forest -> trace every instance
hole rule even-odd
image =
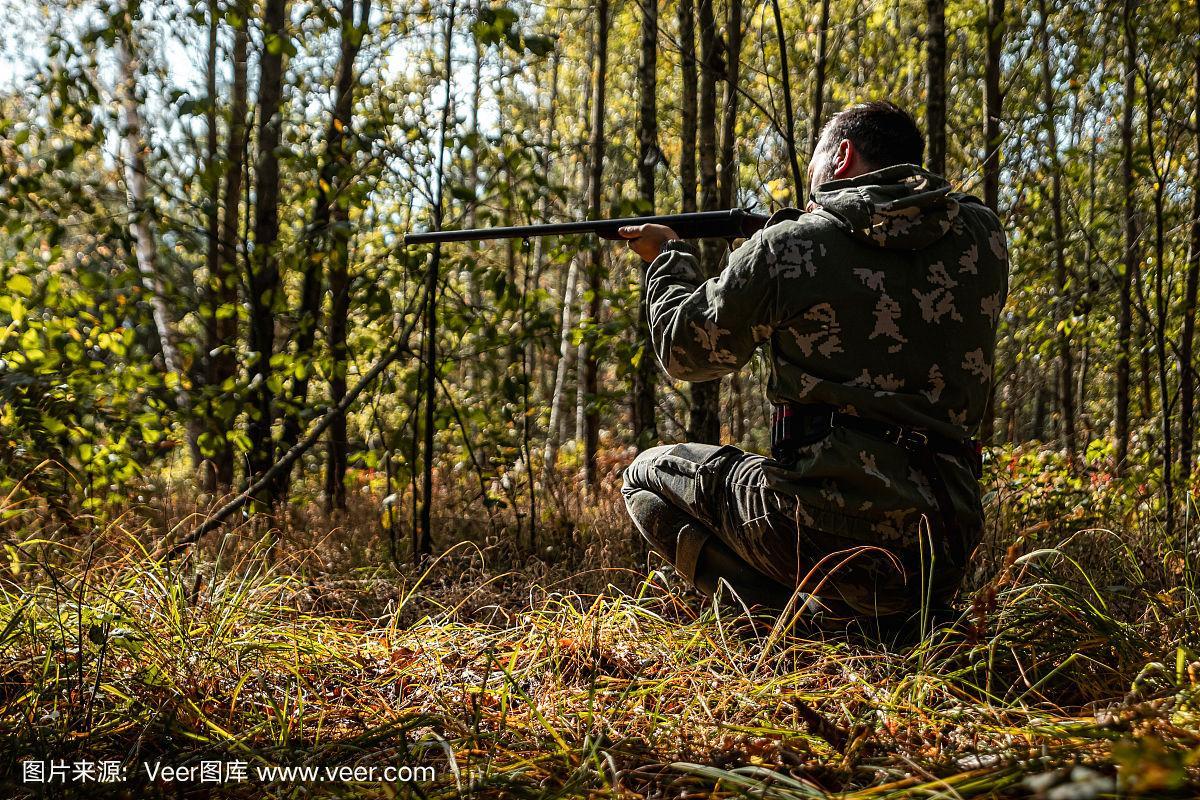
[[[820,798],[981,797],[1195,797],[1200,787],[1200,533],[1197,523],[1197,298],[1200,293],[1200,0],[586,0],[0,0],[0,790],[7,796]],[[639,452],[662,442],[730,443],[767,453],[771,423],[766,357],[720,380],[688,384],[665,375],[647,341],[642,262],[622,245],[586,235],[406,246],[405,233],[742,208],[765,214],[808,203],[808,171],[823,123],[846,105],[875,98],[909,108],[927,136],[925,166],[996,212],[1008,236],[1010,272],[983,428],[985,533],[956,602],[957,624],[928,627],[904,647],[820,633],[690,593],[637,534],[620,499],[621,474]],[[407,777],[320,780],[260,771],[282,765],[408,768]],[[171,782],[151,767],[224,764],[216,779]],[[714,277],[739,242],[704,239],[699,262]],[[107,780],[78,766],[110,764]]]

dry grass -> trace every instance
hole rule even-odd
[[[1192,797],[1200,793],[1200,674],[1195,637],[1200,628],[1194,564],[1171,552],[1151,566],[1117,535],[1091,531],[1042,550],[1027,535],[996,555],[985,584],[972,594],[956,627],[932,632],[913,647],[897,648],[862,637],[813,634],[682,596],[657,575],[629,569],[633,548],[611,505],[599,504],[553,540],[558,551],[535,559],[498,539],[460,545],[423,569],[393,569],[366,518],[335,526],[311,516],[273,538],[245,529],[209,543],[181,562],[156,562],[149,557],[158,527],[132,515],[100,526],[89,537],[32,536],[19,517],[8,522],[10,567],[0,584],[0,795],[31,793],[20,781],[22,758],[121,759],[130,767],[126,796],[581,797],[1044,797],[1052,800],[1127,795]],[[139,780],[140,762],[192,763],[212,757],[267,764],[432,766],[437,779],[412,783],[151,785]]]

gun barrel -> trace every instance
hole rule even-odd
[[[769,217],[739,208],[726,210],[655,216],[635,217],[520,226],[419,232],[405,234],[403,242],[406,246],[442,242],[478,241],[508,239],[524,239],[546,236],[581,234],[593,234],[612,241],[621,239],[617,231],[620,227],[654,223],[671,227],[683,239],[716,238],[734,238],[750,235],[764,226]]]

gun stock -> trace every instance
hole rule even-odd
[[[420,232],[406,234],[403,239],[404,245],[417,245],[444,242],[481,241],[508,239],[526,239],[544,236],[571,235],[595,235],[608,240],[623,240],[617,232],[620,227],[647,224],[669,225],[682,239],[720,238],[727,239],[750,236],[765,225],[769,217],[740,208],[727,210],[665,215],[520,226]]]

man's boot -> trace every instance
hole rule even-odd
[[[688,525],[680,531],[677,549],[677,568],[701,592],[710,598],[717,593],[720,581],[728,584],[726,592],[730,590],[747,606],[760,606],[767,609],[779,610],[786,606],[792,595],[792,590],[750,566],[715,536],[705,534],[698,536],[694,526]]]
[[[716,593],[719,581],[723,579],[747,606],[757,605],[769,608],[782,609],[791,597],[791,590],[759,572],[744,561],[726,545],[702,526],[652,492],[645,490],[626,490],[625,499],[629,512],[636,525],[653,549],[669,561],[681,577],[710,598]]]

